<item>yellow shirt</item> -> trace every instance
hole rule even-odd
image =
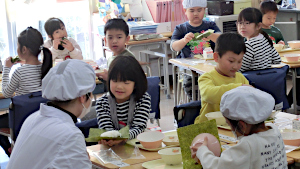
[[[224,76],[220,74],[219,74],[215,69],[210,72],[204,74],[199,77],[198,82],[200,92],[201,96],[201,106],[200,114],[195,120],[195,124],[203,122],[208,120],[205,115],[206,114],[210,112],[220,111],[220,103],[222,95],[227,91],[228,91],[242,85],[243,84],[249,84],[248,80],[241,73],[237,72],[235,78]]]

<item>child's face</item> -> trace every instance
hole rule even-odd
[[[237,22],[237,26],[239,34],[240,34],[248,40],[253,37],[257,36],[258,35],[261,28],[261,23],[258,24],[258,25],[254,23],[250,23],[249,21],[242,20],[244,21]]]
[[[185,13],[191,24],[201,24],[205,13],[205,7],[195,7],[191,8],[185,9]]]
[[[61,25],[61,28],[54,31],[52,35],[54,41],[54,39],[60,39],[64,37],[67,37],[68,36],[65,26]]]
[[[124,81],[126,82],[120,81],[110,80],[110,90],[115,97],[117,103],[122,103],[128,100],[129,100],[130,96],[132,93],[134,89],[135,83],[134,81],[128,81],[130,80]]]
[[[220,59],[220,57],[218,53],[214,53],[214,59],[218,64],[216,68],[219,73],[225,76],[231,77],[235,77],[236,72],[241,68],[243,56],[245,54],[242,52],[239,54],[235,54],[235,53],[231,51],[227,51]]]
[[[113,50],[114,55],[118,55],[124,51],[125,49],[125,44],[129,41],[130,37],[125,35],[124,31],[116,29],[110,29],[112,30],[107,30],[106,33],[105,38],[104,38],[106,46],[108,46],[109,47],[112,52]]]
[[[277,15],[277,13],[273,12],[267,12],[267,13],[263,15],[263,19],[261,20],[264,22],[262,22],[264,26],[269,27],[275,23]]]

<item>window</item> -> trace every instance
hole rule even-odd
[[[9,48],[8,41],[7,24],[4,23],[7,23],[7,19],[5,11],[5,1],[0,1],[0,33],[0,59],[2,60],[2,64],[3,62],[8,55],[9,57]]]

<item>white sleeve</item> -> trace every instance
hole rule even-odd
[[[51,39],[49,39],[44,42],[44,47],[48,48],[51,52],[52,54],[52,58],[53,62],[56,58],[58,58],[60,50],[58,50],[54,48],[53,47],[53,43],[52,45]],[[43,61],[43,58],[42,59]]]
[[[76,168],[85,169],[90,169],[92,168],[92,164],[88,156],[86,146],[84,139],[84,137],[81,132],[80,134],[79,132],[75,134],[71,134],[67,140],[66,138],[66,142],[62,143],[61,148],[59,153],[56,157],[54,165],[53,163],[53,168],[57,168],[72,169]]]
[[[251,150],[249,145],[246,142],[242,143],[242,142],[234,146],[233,146],[226,150],[222,152],[222,153],[220,157],[216,157],[207,147],[208,146],[201,146],[197,151],[197,157],[199,158],[202,165],[204,169],[232,169],[236,168],[241,169],[249,169],[251,164],[250,155],[251,157]]]
[[[77,42],[72,38],[68,38],[68,39],[73,45],[74,49],[71,53],[70,51],[70,57],[73,59],[77,59],[82,60],[83,58],[81,49]]]

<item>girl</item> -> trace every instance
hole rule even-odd
[[[235,168],[244,169],[256,169],[260,168],[269,169],[273,168],[282,169],[287,169],[287,159],[283,140],[280,132],[274,124],[270,123],[265,125],[264,121],[271,115],[275,102],[274,98],[269,94],[253,87],[245,86],[241,86],[224,93],[221,99],[220,108],[221,111],[232,131],[239,141],[237,144],[229,148],[222,153],[220,157],[216,157],[207,147],[208,142],[207,138],[191,146],[192,158],[201,163],[204,169],[231,169]]]
[[[241,35],[247,39],[246,43],[246,52],[243,59],[242,63],[241,72],[252,70],[256,70],[270,68],[272,64],[281,64],[281,59],[279,55],[273,46],[273,42],[265,32],[261,30],[262,24],[262,13],[258,9],[254,8],[246,8],[240,12],[237,23],[237,27],[238,31]]]
[[[106,130],[118,130],[123,127],[129,124],[130,131],[129,129],[130,138],[128,139],[133,139],[139,134],[143,132],[147,125],[147,121],[149,117],[150,110],[151,104],[151,100],[150,96],[147,92],[147,80],[145,74],[138,61],[134,57],[130,56],[117,56],[112,62],[109,68],[108,76],[108,80],[107,80],[109,88],[108,87],[109,92],[97,100],[96,105],[97,119],[99,127]],[[102,140],[98,143],[105,144],[111,146],[118,144],[122,142],[122,140]]]
[[[7,98],[12,97],[14,93],[17,95],[21,95],[30,93],[40,91],[42,90],[41,83],[44,76],[45,76],[52,66],[52,54],[47,48],[43,47],[43,39],[41,33],[37,30],[29,26],[26,30],[22,31],[18,37],[17,51],[19,58],[25,62],[22,66],[16,69],[12,75],[11,79],[9,79],[10,70],[14,63],[11,62],[12,57],[8,57],[5,62],[5,66],[3,70],[2,81],[2,90],[3,96]],[[0,116],[0,128],[8,128],[8,114]],[[43,51],[44,58],[42,63],[38,60],[38,56],[40,53],[42,49]],[[0,138],[1,142],[6,145],[8,145],[2,142],[9,143],[7,138],[4,139]]]
[[[74,59],[78,59],[82,60],[83,59],[82,52],[80,47],[74,39],[68,36],[64,23],[59,19],[57,18],[49,18],[46,22],[44,26],[45,30],[48,35],[49,39],[45,41],[45,47],[49,48],[52,53],[53,57],[53,60],[57,59],[61,59],[65,60],[70,58]]]

